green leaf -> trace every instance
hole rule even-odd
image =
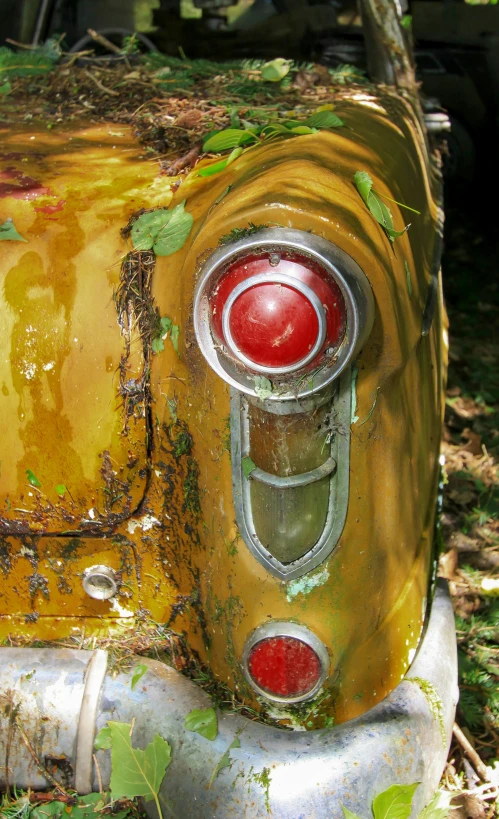
[[[55,492],[61,496],[64,496],[67,491],[67,489],[65,485],[64,484],[60,484],[55,487]]]
[[[194,709],[185,717],[184,726],[187,730],[197,733],[211,741],[215,740],[218,733],[218,724],[216,712],[214,708],[206,708],[202,709]]]
[[[171,759],[171,749],[169,743],[157,733],[145,750],[132,748],[131,739],[131,724],[108,721],[111,734],[111,763],[112,769],[110,786],[113,799],[124,798],[132,799],[141,795],[147,801],[154,799],[158,807],[158,795],[160,787]]]
[[[237,108],[234,105],[231,109],[230,114],[231,128],[235,129],[239,129],[241,124]]]
[[[185,205],[184,201],[171,210],[159,209],[141,215],[134,224],[131,231],[131,236],[134,249],[139,250],[152,250],[159,256],[169,256],[179,250],[184,244],[190,232],[193,222],[193,216],[184,210]]]
[[[255,376],[253,380],[255,385],[255,393],[259,399],[264,400],[271,396],[273,390],[271,381],[267,378],[263,376]]]
[[[151,346],[153,354],[154,353],[160,353],[160,352],[164,351],[164,342],[162,337],[157,337],[152,339]]]
[[[288,127],[276,122],[272,122],[262,128],[260,134],[262,138],[268,139],[274,136],[279,135],[286,137],[292,136],[292,130]],[[301,122],[300,125],[304,125]]]
[[[166,316],[160,318],[161,335],[163,336],[167,334],[171,329],[173,324],[172,319]]]
[[[111,730],[109,726],[104,726],[100,731],[96,737],[94,742],[94,746],[95,750],[105,750],[111,748],[112,742]]]
[[[349,810],[342,804],[341,806],[345,819],[360,819],[357,814],[355,814]]]
[[[305,125],[315,128],[335,128],[344,126],[344,121],[335,114],[330,111],[317,111],[305,120]]]
[[[223,160],[202,168],[198,172],[199,177],[209,177],[214,175],[222,171],[226,168],[228,163],[228,159]]]
[[[148,666],[142,663],[138,663],[134,668],[132,672],[131,689],[134,690],[137,684],[140,680],[146,673],[148,670]]]
[[[246,144],[250,142],[254,142],[258,140],[254,134],[247,130],[230,128],[219,132],[211,136],[203,143],[203,152],[219,152]]]
[[[419,819],[446,819],[449,815],[449,810],[451,801],[455,793],[439,790],[438,790],[431,801],[423,810],[420,814]]]
[[[368,201],[369,195],[371,191],[373,183],[371,178],[367,172],[361,171],[357,171],[354,175],[354,182],[356,186],[358,191],[362,197],[366,205],[368,205]]]
[[[401,17],[400,22],[401,27],[407,30],[410,30],[412,26],[412,15],[406,14]]]
[[[243,152],[244,148],[242,147],[237,147],[232,150],[232,151],[227,160],[227,166],[228,166],[238,158]]]
[[[385,204],[372,190],[373,181],[367,172],[361,171],[357,171],[354,175],[354,182],[357,189],[372,215],[384,229],[389,239],[393,242],[396,237],[402,235],[411,225],[407,225],[402,231],[396,231],[393,227],[393,222],[391,213]]]
[[[8,80],[4,82],[4,83],[0,85],[0,95],[2,96],[6,96],[10,94],[12,90],[12,86]]]
[[[420,783],[415,783],[411,785],[393,785],[383,792],[377,795],[373,801],[372,808],[374,819],[407,819],[411,814],[413,794]]]
[[[261,69],[261,75],[264,80],[270,82],[278,82],[285,78],[291,69],[292,61],[281,58],[277,58],[264,64]]]
[[[180,329],[178,325],[172,325],[171,332],[171,339],[173,347],[177,354],[178,356],[178,347],[179,335]]]
[[[178,345],[179,331],[180,329],[178,325],[174,325],[172,319],[169,317],[165,316],[160,318],[160,334],[152,339],[151,344],[152,352],[157,353],[164,351],[164,340],[169,334],[174,348],[178,355]]]
[[[232,767],[233,762],[230,758],[230,751],[236,748],[240,748],[241,744],[238,736],[236,735],[234,739],[225,752],[219,761],[213,772],[212,776],[210,780],[209,787],[210,787],[223,769],[227,767]]]
[[[291,129],[292,133],[299,135],[304,135],[317,133],[318,129],[317,128],[313,128],[307,125],[302,124]]]
[[[47,819],[47,817],[52,817],[52,819],[98,819],[99,816],[105,816],[101,811],[105,808],[110,808],[108,794],[92,793],[79,798],[77,804],[72,806],[68,809],[66,803],[56,800],[44,803],[32,809],[29,815],[30,819]],[[127,809],[111,813],[113,819],[123,819],[131,814],[131,810]]]
[[[236,147],[226,159],[212,164],[199,170],[199,176],[204,177],[209,177],[224,170],[236,159],[243,153],[243,147]]]
[[[32,470],[28,469],[26,469],[26,474],[27,480],[30,485],[34,487],[41,487],[41,483],[40,482]]]
[[[47,817],[51,817],[53,819],[63,819],[66,805],[64,803],[57,801],[52,801],[31,809],[29,815],[30,819],[47,819]]]
[[[27,240],[19,234],[14,225],[12,219],[7,219],[0,227],[0,240],[5,240],[20,241],[27,242]]]
[[[257,468],[255,463],[248,455],[242,458],[241,464],[245,478],[249,478],[252,472]]]

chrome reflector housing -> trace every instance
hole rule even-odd
[[[290,704],[302,702],[313,698],[319,691],[329,673],[330,660],[328,652],[325,646],[314,633],[304,626],[288,621],[273,621],[256,628],[248,637],[244,646],[241,662],[244,674],[249,683],[258,694],[266,699],[276,703]],[[313,680],[308,688],[301,693],[288,695],[273,693],[266,687],[260,686],[252,674],[251,661],[253,653],[270,641],[287,640],[306,646],[310,654],[315,658],[316,666]],[[277,679],[276,680],[276,689],[280,688]],[[269,669],[269,678],[273,669]]]
[[[322,389],[336,378],[356,356],[371,331],[374,315],[374,299],[367,277],[353,259],[329,241],[309,233],[285,228],[274,228],[262,230],[243,239],[221,247],[212,254],[202,267],[194,298],[194,328],[201,351],[213,370],[230,385],[251,396],[258,396],[258,372],[268,375],[272,383],[272,390],[267,400],[280,401],[304,398]],[[339,346],[324,349],[320,354],[321,343],[324,339],[321,321],[320,338],[313,350],[314,356],[319,352],[315,367],[311,372],[301,368],[309,365],[312,357],[308,354],[296,367],[268,370],[257,368],[242,356],[228,333],[229,341],[226,346],[214,335],[210,298],[229,267],[237,261],[259,253],[269,253],[270,266],[280,253],[298,253],[320,267],[335,289],[339,288],[345,304],[346,314],[346,330]],[[268,280],[277,283],[278,273],[269,269]],[[321,319],[322,305],[310,299]],[[228,312],[223,318],[228,325]]]

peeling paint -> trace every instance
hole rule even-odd
[[[126,609],[121,606],[116,598],[112,598],[111,602],[111,606],[113,610],[121,617],[126,618],[134,617],[135,612]]]
[[[358,367],[354,364],[351,370],[351,424],[354,424],[358,422],[359,418],[356,414],[357,406],[357,402],[356,389],[358,373]]]
[[[134,534],[137,528],[141,529],[145,532],[151,530],[153,527],[161,525],[159,520],[155,517],[150,515],[144,515],[143,517],[129,521],[127,526],[129,534]]]
[[[295,713],[276,707],[275,708],[269,707],[268,702],[262,701],[266,708],[266,712],[269,717],[280,722],[284,720],[289,721],[290,725],[288,726],[294,731],[305,732],[307,729],[298,720]]]
[[[300,577],[288,583],[287,587],[286,596],[289,603],[299,594],[305,595],[310,593],[313,589],[326,583],[330,576],[328,568],[325,567],[317,573]]]

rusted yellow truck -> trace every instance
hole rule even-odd
[[[335,108],[335,128],[328,106],[304,120],[290,118],[270,132],[232,129],[207,137],[205,155],[177,188],[144,158],[130,128],[75,122],[48,132],[31,121],[2,134],[0,185],[1,244],[0,479],[0,784],[41,789],[60,781],[84,794],[107,787],[111,774],[109,751],[94,751],[95,734],[110,721],[134,724],[133,743],[144,749],[157,732],[171,745],[171,760],[159,800],[175,817],[341,817],[343,807],[367,818],[374,797],[392,785],[420,783],[414,794],[413,817],[430,801],[444,766],[456,702],[456,666],[452,614],[447,592],[434,579],[436,509],[446,353],[446,324],[440,281],[441,228],[440,179],[416,109],[399,89],[354,86]],[[142,657],[138,680],[102,648],[151,631],[170,641],[170,665]],[[220,711],[214,740],[185,728],[185,716],[214,705],[209,692],[192,680],[194,666],[226,692],[232,708]]]

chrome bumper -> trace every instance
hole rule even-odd
[[[437,787],[446,759],[457,699],[457,663],[453,612],[446,584],[439,582],[424,638],[408,674],[389,696],[361,717],[333,728],[306,732],[288,732],[239,717],[219,714],[219,734],[214,742],[184,729],[184,717],[193,709],[211,705],[208,695],[179,673],[158,662],[141,658],[150,668],[132,691],[129,674],[106,675],[106,653],[59,649],[0,649],[0,787],[5,784],[7,770],[10,785],[36,789],[50,787],[21,738],[8,704],[16,707],[16,717],[42,764],[66,770],[67,783],[83,793],[98,789],[98,776],[92,761],[94,733],[111,720],[134,723],[133,745],[144,748],[158,732],[172,745],[172,759],[160,792],[166,815],[184,819],[261,819],[271,813],[272,819],[342,819],[341,805],[367,819],[373,798],[394,783],[418,783],[412,816],[416,818]],[[230,751],[231,767],[225,767],[209,786],[214,770],[237,734],[241,746]],[[110,752],[98,752],[100,772],[104,785],[110,783]],[[442,703],[431,706],[421,681],[431,683]],[[151,817],[156,817],[153,801],[146,806]]]

